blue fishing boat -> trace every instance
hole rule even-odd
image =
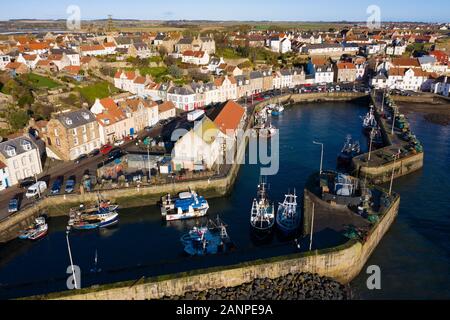
[[[172,198],[170,194],[168,194],[161,199],[161,213],[163,218],[167,221],[182,220],[202,217],[206,215],[209,208],[208,202],[203,196],[199,196],[196,192],[191,190],[189,191],[180,193],[177,198]]]
[[[278,209],[276,217],[276,222],[279,229],[281,231],[287,236],[291,235],[297,231],[299,227],[300,223],[300,215],[297,209],[297,198],[295,190],[293,194],[290,193],[285,195],[285,199],[283,203],[280,203]]]
[[[277,116],[281,115],[282,112],[283,114],[284,108],[281,104],[278,104],[276,105],[272,108],[272,113],[271,111],[272,116]]]
[[[112,212],[108,211],[109,212],[100,212],[96,214],[82,215],[84,216],[77,217],[69,221],[69,225],[72,229],[77,230],[90,230],[100,228],[106,228],[115,225],[119,222],[119,216],[117,212],[113,211]]]
[[[181,237],[181,241],[184,247],[184,251],[191,256],[197,256],[212,255],[227,251],[233,248],[233,245],[226,230],[226,225],[217,217],[216,221],[209,221],[208,225],[203,227],[195,227],[186,234]]]

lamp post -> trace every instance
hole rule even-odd
[[[397,108],[394,104],[393,107],[393,119],[392,124],[391,135],[394,135],[395,121],[397,112]]]
[[[324,144],[319,142],[313,141],[313,144],[318,145],[322,146],[321,147],[321,153],[320,170],[320,174],[322,174],[323,170],[322,171],[323,167],[323,163],[324,149]]]
[[[72,270],[72,273],[74,281],[75,289],[79,289],[76,280],[75,271],[72,257],[70,244],[69,239],[69,229],[70,231],[69,226],[66,231],[66,238],[68,249],[69,256]]]
[[[314,228],[314,218],[315,208],[315,204],[313,201],[312,208],[312,212],[311,223],[310,238],[309,251],[313,250],[312,249],[313,232]]]
[[[398,150],[398,153],[393,155],[394,157],[393,167],[392,172],[389,191],[389,196],[393,195],[392,194],[393,182],[395,174],[395,168],[397,156],[398,158],[400,155],[400,150]]]

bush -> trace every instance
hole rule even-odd
[[[8,119],[11,126],[13,130],[18,130],[22,129],[27,125],[30,118],[27,112],[23,110],[16,110],[18,111],[14,111],[9,114],[9,119]]]
[[[169,74],[173,77],[177,79],[181,78],[183,74],[182,73],[181,69],[177,66],[175,65],[171,65],[168,70]]]

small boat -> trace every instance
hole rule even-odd
[[[49,224],[45,223],[40,225],[34,230],[34,232],[29,235],[28,239],[34,241],[41,239],[47,235],[48,233],[48,225]]]
[[[269,138],[273,136],[277,133],[277,129],[270,123],[271,124],[267,125],[259,130],[259,136],[263,138]]]
[[[272,108],[272,110],[271,114],[274,116],[278,116],[284,111],[284,107],[280,104],[277,104],[276,106]]]
[[[371,132],[370,131],[369,149],[370,147],[370,139],[372,143],[372,148],[376,149],[383,148],[384,146],[384,142],[382,134],[380,128],[373,128]]]
[[[226,228],[227,226],[217,217],[216,221],[209,221],[209,225],[202,227],[194,227],[186,234],[182,236],[180,240],[184,246],[184,251],[191,256],[200,256],[212,254],[217,254],[221,252],[224,252],[234,247],[228,235]]]
[[[44,229],[40,227],[45,225],[48,232],[48,226],[44,217],[39,217],[35,219],[35,222],[26,229],[20,233],[19,238],[19,239],[24,240],[30,239],[30,237],[35,237],[38,230],[42,230]],[[41,236],[45,236],[46,233]]]
[[[109,212],[83,215],[72,218],[69,221],[69,227],[75,230],[90,230],[100,228],[107,228],[118,224],[119,220],[119,214],[115,211],[111,211],[113,212]]]
[[[283,203],[280,203],[278,209],[276,218],[276,222],[279,229],[287,236],[291,235],[297,231],[299,227],[300,223],[300,215],[297,209],[297,198],[295,190],[293,194],[289,193],[285,195],[285,199]]]
[[[338,155],[337,160],[338,167],[346,167],[350,166],[351,163],[353,158],[360,155],[361,154],[361,150],[359,141],[353,141],[351,135],[347,135],[346,141],[341,151]]]
[[[187,192],[183,192],[179,194],[177,198],[171,198],[171,195],[169,194],[161,198],[161,213],[163,218],[167,221],[182,220],[202,217],[206,215],[209,208],[208,201],[202,196],[198,196],[196,192],[190,190]]]
[[[373,105],[372,107],[371,105],[370,110],[363,119],[363,129],[366,134],[369,135],[372,129],[378,127],[378,124],[375,118]]]
[[[253,201],[250,220],[252,228],[256,231],[261,232],[270,232],[273,227],[275,222],[274,207],[270,202],[267,195],[267,183],[262,180],[258,186],[257,199],[256,197]]]

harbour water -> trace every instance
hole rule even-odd
[[[220,265],[228,265],[260,258],[292,253],[297,251],[292,241],[286,241],[275,237],[265,244],[253,242],[250,233],[249,215],[259,176],[259,167],[254,165],[243,165],[232,193],[229,197],[211,200],[209,214],[212,219],[218,214],[228,225],[228,233],[237,247],[236,251],[222,255],[202,257],[187,257],[179,240],[182,235],[195,225],[196,221],[176,222],[167,225],[161,222],[159,210],[156,206],[121,210],[120,224],[116,229],[69,234],[74,262],[81,267],[81,287],[126,280],[136,280],[146,277]],[[369,291],[366,286],[367,276],[364,271],[352,283],[356,298],[450,298],[449,252],[450,244],[450,198],[447,193],[450,188],[450,128],[427,123],[420,114],[410,114],[411,127],[426,148],[425,169],[396,181],[394,188],[402,197],[399,217],[372,256],[368,264],[380,266],[382,274],[382,291]],[[348,103],[324,103],[320,104],[306,104],[286,110],[279,118],[274,118],[272,122],[280,131],[280,169],[278,174],[268,179],[270,186],[269,194],[272,201],[281,202],[288,189],[296,188],[298,195],[302,191],[306,181],[311,174],[319,169],[320,146],[312,144],[313,140],[325,143],[324,168],[335,168],[337,154],[341,149],[348,133],[361,141],[361,145],[367,149],[361,130],[361,118],[367,111],[367,105]],[[66,218],[56,218],[49,221],[50,233],[48,237],[36,243],[16,241],[0,246],[0,298],[9,298],[56,291],[65,290],[69,261],[65,236]],[[94,262],[97,250],[98,256],[97,267]]]

